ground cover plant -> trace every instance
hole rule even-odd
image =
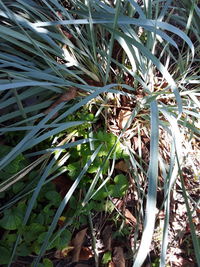
[[[200,43],[199,32],[200,12],[197,1],[149,1],[120,0],[112,1],[94,0],[90,1],[26,0],[8,1],[0,1],[0,126],[0,196],[1,200],[0,213],[0,265],[5,266],[77,266],[81,264],[87,266],[200,266],[199,217],[200,136],[199,71],[199,53]]]

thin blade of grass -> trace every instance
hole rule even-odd
[[[111,60],[113,49],[114,42],[115,36],[115,31],[117,27],[119,14],[120,10],[120,8],[121,0],[117,0],[116,8],[115,10],[115,14],[113,22],[113,27],[112,31],[111,36],[109,47],[109,51],[107,61],[105,77],[105,84],[107,83],[109,76],[110,66]]]

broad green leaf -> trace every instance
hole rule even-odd
[[[116,184],[112,185],[109,185],[108,188],[109,194],[112,198],[113,197],[119,198],[124,196],[128,188],[129,184],[127,179],[125,175],[120,174],[116,176],[115,175],[114,182]]]
[[[102,262],[103,264],[107,264],[112,260],[112,256],[110,251],[106,252],[103,254]]]
[[[9,209],[5,210],[3,218],[0,221],[0,223],[1,227],[7,230],[17,230],[22,224],[23,218],[23,214],[18,211],[19,210],[13,209]]]
[[[0,261],[2,265],[6,264],[5,265],[9,263],[10,255],[11,257],[11,252],[8,248],[1,246],[0,247]]]
[[[46,198],[52,203],[57,206],[60,202],[61,201],[61,197],[59,193],[55,191],[48,191],[45,195]]]
[[[17,253],[19,256],[23,256],[24,257],[29,256],[32,251],[31,247],[28,247],[26,243],[22,243],[24,244],[20,244],[18,248]]]

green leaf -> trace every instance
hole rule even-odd
[[[95,200],[99,200],[100,201],[106,198],[107,196],[108,198],[109,193],[104,190],[106,189],[102,188],[93,196],[94,201]]]
[[[48,205],[43,208],[45,209],[43,209],[45,213],[49,216],[52,216],[54,213],[55,212],[51,209],[52,205],[51,203],[49,204]]]
[[[109,251],[107,252],[105,252],[103,256],[102,261],[103,264],[107,264],[111,261],[112,257],[111,252]]]
[[[43,266],[46,267],[53,267],[54,266],[52,261],[50,259],[46,258],[44,258],[43,261]]]
[[[26,256],[30,255],[32,251],[30,247],[26,245],[28,244],[24,243],[22,244],[20,244],[17,250],[17,254],[20,256]]]
[[[20,167],[20,162],[24,160],[25,159],[22,154],[19,154],[14,160],[10,162],[10,164],[5,167],[2,172],[2,175],[4,171],[4,175],[7,179],[6,174],[14,174],[20,170],[21,166]],[[0,148],[0,157],[2,158],[12,150],[12,147],[7,146],[3,145],[1,145]]]
[[[71,239],[72,235],[72,233],[67,229],[65,229],[61,234],[59,237],[56,247],[58,249],[62,249],[68,245]]]
[[[114,180],[115,184],[128,184],[128,182],[126,176],[122,174],[118,174],[120,175],[115,176]]]
[[[38,235],[37,242],[40,244],[42,244],[47,233],[48,232],[42,232],[42,233]]]
[[[113,185],[108,186],[109,194],[113,197],[121,197],[125,195],[126,191],[127,190],[129,185],[126,176],[125,176],[121,174],[120,174],[116,176],[115,176],[114,180],[115,184]]]
[[[45,231],[45,226],[42,225],[37,223],[33,223],[28,226],[25,226],[25,230],[23,234],[25,242],[29,244],[31,242],[35,240],[37,240],[39,234]]]
[[[97,158],[96,158],[93,163],[92,163],[88,169],[88,173],[96,173],[101,163],[101,160]]]
[[[39,254],[40,249],[41,245],[37,242],[39,241],[35,241],[32,245],[32,249],[35,254]]]
[[[67,165],[67,167],[66,167],[68,171],[68,175],[73,178],[74,176],[75,178],[78,174],[79,170],[81,164],[80,161],[76,161],[78,162],[74,162],[72,163]]]
[[[122,159],[123,158],[124,159],[129,157],[127,153],[126,153],[122,147],[122,145],[118,142],[116,145],[114,153],[115,151],[116,155],[116,159]],[[110,157],[113,158],[113,155]]]
[[[97,139],[99,140],[95,142],[95,145],[96,147],[100,140],[100,142],[104,144],[103,145],[98,155],[100,157],[107,156],[109,152],[115,144],[117,140],[117,138],[114,134],[101,131],[100,131],[95,135],[93,136]],[[118,159],[123,157],[123,149],[120,143],[121,142],[117,142],[117,143],[114,150],[111,155],[110,158],[113,158],[114,153],[116,153],[116,158]]]
[[[3,264],[8,264],[10,259],[11,253],[12,252],[8,251],[10,250],[2,246],[0,246],[0,263]]]
[[[34,217],[34,222],[37,223],[41,224],[42,226],[44,224],[45,220],[44,214],[41,213],[39,214],[38,215],[35,219]]]
[[[48,191],[45,195],[46,198],[56,206],[60,204],[59,203],[61,202],[61,197],[59,193],[55,191]]]
[[[8,235],[7,233],[6,239],[6,243],[10,246],[12,246],[15,241],[16,241],[17,236],[18,235],[9,233]]]
[[[96,212],[101,211],[105,211],[106,207],[105,206],[105,201],[97,201],[99,202],[91,200],[86,206],[86,211],[88,211],[92,210]]]
[[[23,218],[23,214],[21,213],[16,209],[9,209],[4,211],[4,216],[0,221],[0,226],[5,229],[8,230],[15,230],[19,228],[22,223]]]

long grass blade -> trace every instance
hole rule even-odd
[[[159,133],[158,110],[157,104],[155,101],[151,103],[151,130],[150,153],[150,160],[148,172],[148,189],[146,209],[145,219],[144,226],[144,230],[142,235],[141,242],[138,252],[133,264],[133,267],[137,267],[142,265],[149,251],[150,245],[152,238],[155,224],[156,208],[157,187],[158,167],[158,145]]]

